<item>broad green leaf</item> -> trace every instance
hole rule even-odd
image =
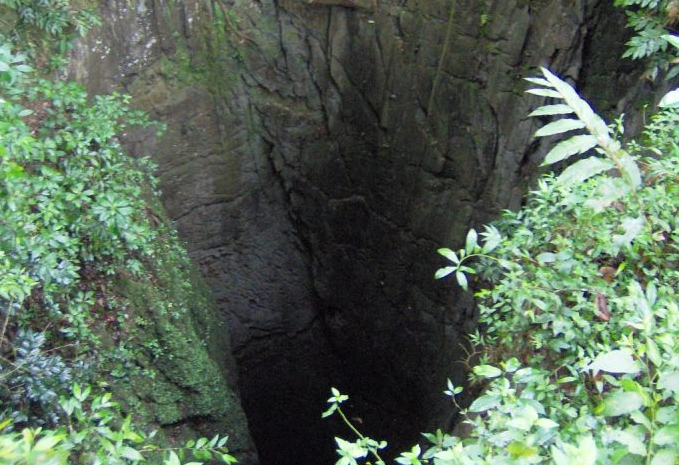
[[[646,354],[648,358],[656,367],[660,367],[662,363],[662,357],[659,349],[657,345],[653,339],[648,338],[646,341]]]
[[[519,361],[516,357],[511,358],[505,362],[504,368],[506,372],[511,373],[515,372],[517,370],[521,367],[521,363]]]
[[[603,405],[603,414],[606,416],[618,416],[628,414],[641,408],[643,404],[643,398],[638,392],[629,392],[618,390],[604,398]]]
[[[608,160],[596,157],[591,157],[577,162],[565,169],[563,173],[557,178],[557,182],[564,187],[569,187],[580,183],[591,177],[613,168],[614,167],[613,163]]]
[[[584,128],[585,124],[581,120],[565,118],[548,124],[539,129],[534,135],[534,137],[544,137],[559,134],[573,130]]]
[[[501,404],[501,398],[496,395],[483,395],[475,400],[470,406],[469,409],[470,412],[481,412],[489,410],[495,408]]]
[[[676,405],[667,406],[661,407],[657,410],[656,415],[656,421],[659,423],[664,425],[676,423],[679,419]]]
[[[559,448],[552,446],[550,451],[555,464],[558,465],[593,465],[596,463],[597,455],[597,449],[596,444],[591,436],[584,436],[579,442],[577,446],[569,444],[563,444],[561,448]]]
[[[457,281],[460,286],[461,287],[466,290],[468,287],[468,281],[466,275],[461,271],[457,271],[455,275]]]
[[[576,135],[556,145],[547,155],[542,165],[543,166],[549,165],[564,160],[574,155],[584,153],[596,146],[598,142],[595,136],[589,135]]]
[[[460,260],[455,252],[448,248],[439,248],[436,252],[445,257],[456,264],[460,262]]]
[[[548,87],[552,87],[550,83],[546,80],[541,78],[532,77],[524,78],[527,81],[540,86]]]
[[[556,428],[560,425],[559,424],[552,420],[547,418],[539,418],[535,423],[535,424],[544,429],[549,429]]]
[[[535,95],[552,98],[556,98],[560,99],[563,97],[557,92],[552,90],[535,88],[536,89],[530,89],[525,92],[528,93]]]
[[[514,441],[507,446],[507,450],[513,458],[530,457],[535,455],[538,453],[538,449],[533,446],[529,446],[523,442],[518,441]]]
[[[631,352],[626,349],[620,349],[600,354],[586,368],[586,370],[592,370],[595,374],[601,371],[618,374],[622,374],[626,373],[635,374],[639,372],[640,370],[638,363],[634,360]]]
[[[662,445],[675,444],[679,443],[679,425],[668,425],[661,428],[655,433],[653,437],[653,441],[655,444]]]
[[[470,229],[466,237],[465,248],[467,254],[471,254],[477,246],[478,237],[477,233],[474,229]]]
[[[644,442],[636,435],[629,431],[618,430],[614,430],[610,433],[610,437],[617,442],[627,447],[628,451],[633,454],[638,455],[646,455],[647,451]]]
[[[62,441],[66,436],[66,434],[54,434],[56,435],[51,435],[43,437],[36,443],[33,449],[39,451],[44,451],[52,449],[55,445]]]
[[[538,108],[532,112],[528,115],[529,117],[546,116],[568,114],[573,113],[573,109],[567,105],[561,104],[554,105],[546,105]]]
[[[663,450],[656,451],[649,465],[676,465],[679,457],[679,453],[675,450],[669,449],[661,449]]]
[[[164,465],[181,465],[179,458],[175,452],[171,450],[167,459],[165,460],[164,461]]]
[[[9,66],[6,62],[0,60],[0,72],[4,72],[9,71],[10,67]]]
[[[435,279],[440,279],[445,277],[454,272],[457,268],[455,267],[445,267],[436,271],[435,275]]]
[[[661,373],[658,384],[659,388],[668,390],[674,392],[679,392],[679,372],[675,371],[676,372]]]
[[[542,264],[548,263],[552,263],[557,261],[557,257],[556,254],[549,252],[544,252],[539,254],[536,258],[537,261]]]
[[[675,36],[667,34],[660,36],[676,48],[679,48],[679,36]]]
[[[139,451],[131,447],[127,446],[123,446],[121,452],[121,456],[130,460],[135,461],[142,461],[145,459],[144,458]]]
[[[502,370],[496,367],[489,365],[478,365],[473,368],[473,372],[478,375],[485,378],[494,378],[498,377],[502,375]]]
[[[642,411],[638,410],[636,411],[631,412],[630,416],[634,422],[635,422],[644,426],[647,430],[652,431],[653,427],[650,421]]]
[[[679,89],[674,89],[663,96],[658,105],[658,106],[666,108],[670,108],[675,107],[679,105]]]

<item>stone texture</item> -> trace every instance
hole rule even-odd
[[[418,439],[418,432],[450,423],[453,413],[442,391],[447,377],[463,382],[461,343],[476,322],[471,298],[449,282],[434,282],[433,273],[443,262],[434,251],[441,246],[459,246],[468,228],[495,216],[501,209],[520,205],[526,182],[545,150],[530,137],[539,122],[525,117],[542,100],[524,95],[524,78],[543,65],[577,83],[584,65],[592,84],[600,71],[588,66],[585,46],[594,51],[608,30],[620,30],[622,18],[601,1],[565,0],[541,1],[511,0],[384,0],[355,8],[352,3],[287,0],[184,1],[176,4],[160,0],[110,0],[102,6],[104,25],[81,42],[73,53],[71,73],[95,92],[118,90],[132,93],[135,103],[169,125],[167,135],[160,140],[145,132],[127,134],[128,143],[138,154],[153,153],[159,166],[164,203],[213,291],[231,334],[243,403],[263,464],[332,464],[333,435],[350,435],[339,424],[319,418],[332,384],[352,395],[349,414],[360,417],[366,433],[389,440],[393,451]],[[604,32],[590,33],[603,16],[610,18]]]

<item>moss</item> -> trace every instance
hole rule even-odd
[[[219,318],[209,292],[173,231],[166,225],[165,220],[157,229],[158,237],[151,258],[145,261],[143,272],[135,276],[121,271],[111,284],[111,291],[126,322],[119,333],[114,334],[115,347],[105,354],[104,372],[108,373],[111,387],[125,410],[133,414],[139,424],[161,427],[162,437],[171,442],[201,435],[229,434],[229,448],[235,451],[252,449],[245,417],[234,389],[229,342],[225,325]],[[151,209],[157,217],[163,218],[162,209],[157,201],[153,201]]]

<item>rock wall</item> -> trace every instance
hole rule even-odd
[[[128,134],[128,143],[137,153],[156,152],[165,204],[213,292],[230,330],[244,406],[263,464],[331,464],[334,435],[350,435],[339,424],[319,419],[331,385],[352,395],[350,410],[368,434],[389,439],[394,449],[417,440],[419,431],[451,422],[452,410],[441,392],[447,377],[463,382],[461,343],[476,321],[470,297],[450,283],[433,282],[433,273],[442,263],[435,253],[437,246],[459,246],[468,228],[495,216],[502,208],[519,206],[524,187],[543,151],[531,137],[537,122],[525,117],[541,100],[523,95],[524,78],[543,65],[577,83],[586,67],[590,83],[596,84],[600,70],[588,64],[586,50],[599,50],[598,37],[620,37],[622,19],[606,1],[448,0],[224,0],[171,2],[164,0],[109,0],[102,5],[104,25],[81,42],[73,53],[71,73],[95,92],[118,90],[133,94],[135,104],[168,124],[168,134],[160,140],[145,132]],[[610,99],[620,98],[631,81],[606,69]],[[591,32],[604,16],[608,22],[603,34]]]

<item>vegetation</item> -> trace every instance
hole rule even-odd
[[[156,357],[170,342],[159,340],[168,331],[159,328],[157,336],[138,341],[138,328],[148,324],[138,304],[136,314],[130,308],[130,298],[119,290],[137,283],[157,290],[154,308],[165,319],[186,328],[186,308],[172,307],[182,299],[164,302],[161,284],[172,280],[164,275],[163,266],[171,266],[176,276],[184,277],[186,255],[155,205],[158,203],[152,163],[147,159],[134,159],[126,155],[116,135],[133,126],[154,126],[143,114],[128,107],[129,97],[116,94],[89,98],[81,86],[39,75],[32,67],[62,53],[73,34],[80,33],[98,21],[86,4],[60,1],[2,1],[0,35],[0,462],[4,464],[129,464],[146,460],[173,465],[194,457],[193,464],[216,460],[227,464],[236,461],[225,449],[226,437],[190,441],[183,446],[157,446],[171,442],[137,430],[106,393],[108,380],[135,376],[144,352]],[[47,42],[58,46],[48,48],[50,57],[41,57],[37,51]],[[180,293],[188,282],[170,282]],[[142,348],[133,350],[128,345],[139,342]]]
[[[661,102],[662,110],[652,118],[641,138],[622,146],[622,119],[609,127],[570,86],[544,68],[540,77],[527,79],[536,86],[527,92],[556,101],[532,111],[531,117],[559,117],[535,132],[536,138],[580,132],[562,139],[547,155],[543,165],[559,164],[571,158],[578,159],[559,173],[543,176],[524,209],[506,214],[480,234],[471,229],[461,250],[438,249],[451,264],[436,272],[436,279],[452,275],[465,290],[473,279],[480,310],[481,329],[469,337],[476,350],[469,360],[471,382],[482,387],[482,393],[467,408],[457,403],[463,388],[449,382],[446,392],[469,426],[467,435],[455,436],[442,431],[425,435],[430,447],[415,446],[395,460],[400,464],[468,465],[552,463],[558,465],[626,464],[673,465],[679,461],[679,275],[679,164],[677,91],[670,92]],[[362,435],[341,410],[348,397],[333,389],[325,417],[337,413],[357,436],[355,442],[337,438],[338,465],[353,465],[364,459],[369,463],[384,464],[379,452],[387,445]],[[642,57],[665,50],[668,44],[679,45],[677,38],[661,33],[655,45],[645,42],[656,23],[647,22],[630,44],[630,55]],[[631,24],[640,24],[648,10],[667,7],[670,2],[634,1],[617,3],[639,6],[630,16]],[[658,67],[663,57],[652,62]]]
[[[665,73],[668,80],[674,77],[679,73],[679,67],[670,68],[674,58],[667,38],[670,32],[674,32],[673,27],[679,19],[679,2],[675,0],[615,0],[614,5],[624,8],[628,18],[627,26],[635,32],[632,37],[627,43],[627,49],[623,56],[638,59],[643,59],[647,61],[647,67],[646,76],[652,80]]]

